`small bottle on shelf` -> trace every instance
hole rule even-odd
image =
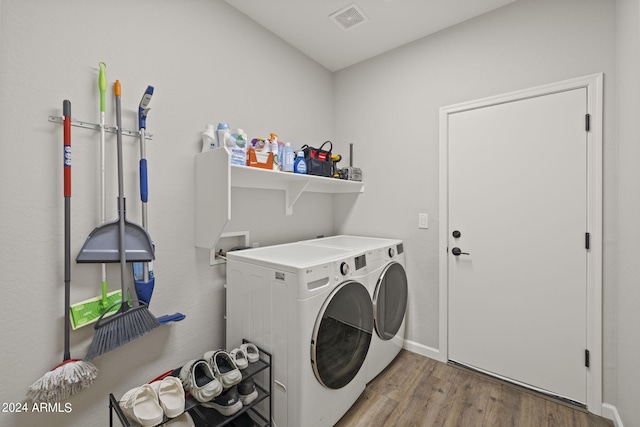
[[[295,160],[294,165],[294,173],[302,174],[306,174],[307,172],[307,167],[303,151],[299,151]]]

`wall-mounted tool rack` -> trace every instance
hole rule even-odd
[[[89,129],[96,130],[100,130],[100,124],[86,122],[75,119],[71,119],[71,125],[74,126]],[[140,138],[140,131],[133,131],[125,129],[122,129],[122,134],[128,136]],[[64,117],[56,116],[49,116],[48,121],[56,123],[64,123]],[[117,127],[113,126],[105,126],[105,132],[113,133],[117,133]],[[148,132],[145,132],[145,139],[152,140],[154,136]]]

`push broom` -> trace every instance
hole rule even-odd
[[[106,312],[106,316],[113,314],[117,311],[116,303],[122,299],[121,290],[119,289],[108,293],[107,280],[106,264],[101,262],[101,295],[71,305],[71,325],[74,330],[94,323]],[[105,70],[106,65],[103,61],[98,64],[100,68],[98,81],[98,85],[100,96],[100,184],[101,190],[100,199],[101,223],[106,222],[106,201],[105,156],[105,99],[107,83]],[[107,311],[108,307],[112,310]]]
[[[90,386],[98,375],[98,369],[91,363],[76,359],[71,359],[70,354],[70,273],[71,267],[70,246],[70,213],[71,183],[71,105],[69,100],[63,100],[64,130],[64,165],[63,169],[64,173],[65,225],[64,262],[65,307],[64,318],[64,351],[63,362],[55,367],[30,386],[26,396],[34,402],[53,402],[60,401],[81,390]]]
[[[114,85],[114,91],[116,102],[118,181],[118,213],[119,217],[116,222],[104,224],[91,233],[77,259],[93,258],[96,253],[105,253],[109,256],[96,256],[100,261],[107,262],[111,257],[111,249],[105,242],[110,242],[113,232],[117,233],[118,247],[121,275],[122,300],[115,305],[120,307],[117,313],[107,318],[101,316],[95,324],[95,334],[85,359],[90,360],[142,336],[161,325],[148,309],[148,305],[143,302],[132,308],[126,298],[127,293],[125,287],[127,254],[129,241],[144,247],[145,251],[133,250],[139,261],[149,261],[154,258],[151,240],[147,232],[141,227],[126,220],[126,214],[123,178],[122,130],[121,119],[121,85],[117,79]],[[96,244],[92,243],[92,236],[96,237]]]

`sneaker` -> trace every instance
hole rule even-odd
[[[184,365],[179,373],[185,390],[191,391],[191,395],[200,402],[208,402],[222,393],[223,389],[222,384],[215,376],[208,362],[202,359],[191,361]]]
[[[179,378],[172,376],[167,376],[161,380],[150,383],[158,397],[160,405],[163,410],[165,415],[169,418],[176,418],[184,412],[185,404],[185,394],[181,380]]]
[[[222,385],[224,389],[228,389],[242,381],[242,374],[229,354],[223,350],[219,350],[215,351],[210,351],[205,353],[204,357],[209,363],[213,370],[214,375]]]
[[[145,427],[150,427],[161,423],[164,417],[164,412],[158,402],[158,397],[152,386],[147,384],[131,389],[125,393],[119,401],[119,405],[125,415],[131,420]]]
[[[242,370],[246,369],[248,366],[248,358],[245,352],[240,348],[236,348],[229,353],[231,357],[234,361],[239,369]]]
[[[242,401],[240,401],[237,387],[232,387],[211,401],[202,403],[202,406],[214,409],[226,417],[234,414],[241,410],[243,406]]]
[[[259,359],[259,352],[257,348],[254,344],[250,343],[245,343],[247,344],[242,344],[240,348],[244,351],[247,356],[248,360],[250,363],[254,363],[258,361]]]
[[[176,418],[174,418],[165,423],[164,426],[179,427],[195,427],[195,424],[189,412],[185,412]]]
[[[258,392],[255,386],[254,382],[253,377],[247,378],[249,379],[244,380],[237,386],[238,390],[239,397],[243,405],[246,406],[252,403],[258,396]]]

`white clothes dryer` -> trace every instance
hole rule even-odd
[[[243,338],[260,346],[273,355],[273,425],[279,427],[329,427],[334,425],[354,403],[366,387],[366,373],[363,367],[371,343],[373,331],[373,313],[369,290],[357,278],[366,263],[365,254],[355,255],[352,250],[293,243],[227,253],[226,346],[231,349],[239,346]]]
[[[368,383],[385,369],[398,354],[404,346],[406,309],[408,300],[408,283],[405,268],[405,259],[404,248],[402,240],[365,237],[359,236],[341,235],[304,241],[305,244],[343,249],[349,249],[357,253],[364,252],[366,256],[366,273],[367,277],[364,281],[372,297],[375,329],[366,362],[366,375]]]

